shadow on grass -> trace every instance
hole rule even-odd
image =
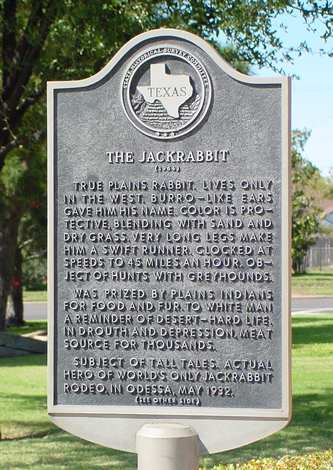
[[[333,271],[317,271],[319,272],[315,272],[301,273],[293,274],[292,278],[322,278],[333,279]]]
[[[5,367],[15,367],[38,366],[46,366],[47,362],[47,358],[45,354],[28,354],[28,355],[12,357],[8,358],[0,358],[0,368]]]
[[[1,440],[28,437],[44,434],[56,428],[47,417],[47,400],[45,395],[25,395],[12,393],[10,394],[0,393],[0,424]],[[11,414],[8,410],[16,410],[15,415]]]
[[[18,393],[12,393],[8,394],[0,392],[0,403],[5,403],[10,400],[10,401],[15,403],[15,407],[19,412],[28,410],[33,409],[37,409],[44,410],[46,414],[47,406],[47,397],[44,395],[37,395],[29,394],[25,395]],[[1,415],[0,418],[1,420]]]
[[[36,331],[43,330],[47,331],[47,321],[42,320],[39,320],[35,321],[27,321],[21,326],[9,326],[7,327],[5,332],[20,335],[22,335],[35,332]]]
[[[321,394],[308,394],[294,397],[293,402],[293,417],[289,426],[282,431],[256,443],[246,446],[242,448],[222,453],[213,454],[202,458],[202,464],[209,468],[222,463],[235,463],[242,462],[254,458],[275,457],[279,458],[285,455],[303,454],[318,450],[324,450],[332,448],[333,436],[333,430],[332,426],[333,418],[333,388],[323,390]]]
[[[293,418],[291,424],[295,426],[306,426],[311,441],[317,437],[312,435],[312,430],[320,428],[320,432],[318,437],[329,437],[332,445],[333,441],[333,388],[322,389],[320,394],[307,394],[299,396],[295,396],[293,399],[293,408],[294,406]]]
[[[332,319],[324,319],[318,318],[318,320],[314,320],[313,318],[299,318],[294,321],[293,328],[293,333],[292,337],[294,346],[318,343],[317,344],[329,343],[333,343],[333,331],[332,324],[333,316]]]
[[[0,464],[4,465],[4,468],[31,469],[29,468],[47,469],[96,470],[106,469],[115,470],[134,470],[136,467],[136,455],[98,446],[62,433],[59,434],[49,435],[43,438],[28,439],[20,441],[20,453],[15,453],[16,442],[8,442],[0,443]],[[25,456],[24,461],[20,454]]]

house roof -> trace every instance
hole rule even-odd
[[[320,206],[323,211],[326,215],[331,214],[329,213],[333,212],[333,199],[325,199],[320,202]]]

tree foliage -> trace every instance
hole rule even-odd
[[[130,38],[146,29],[167,26],[177,27],[195,32],[206,38],[216,40],[221,30],[227,42],[234,46],[242,60],[249,64],[268,65],[277,69],[279,60],[292,60],[292,54],[308,49],[305,43],[296,44],[291,48],[285,48],[276,30],[276,19],[283,14],[297,13],[303,18],[308,28],[316,28],[319,23],[324,41],[331,37],[333,22],[333,3],[328,0],[314,2],[310,0],[212,0],[208,1],[180,0],[157,1],[149,0],[130,2],[123,0],[113,0],[93,2],[81,0],[0,0],[1,14],[0,20],[2,77],[0,125],[0,171],[3,167],[5,158],[11,150],[34,140],[38,140],[45,135],[45,125],[36,125],[37,104],[44,93],[46,80],[81,78],[88,76],[95,72]],[[22,133],[22,123],[30,129],[28,133]]]
[[[302,156],[303,151],[310,134],[308,131],[294,131],[292,138],[292,261],[293,271],[296,273],[305,272],[304,260],[308,250],[315,242],[319,232],[320,210],[318,206],[320,194],[318,191],[318,182],[321,178],[319,170],[310,162]]]

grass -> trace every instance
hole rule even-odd
[[[53,426],[49,420],[46,411],[46,356],[36,354],[10,358],[2,358],[0,361],[0,424],[1,438],[5,439],[20,438],[37,434],[38,435],[52,430]]]
[[[57,430],[49,421],[46,414],[46,381],[45,357],[36,355],[17,358],[0,360],[0,420],[2,439],[17,439],[0,441],[0,469],[17,469],[32,468],[44,470],[71,468],[71,470],[90,469],[135,470],[135,455],[111,450],[86,442]],[[208,469],[222,470],[221,464],[240,462],[271,457],[280,458],[286,455],[293,456],[313,453],[331,449],[333,440],[333,315],[324,314],[314,316],[300,316],[293,318],[293,418],[291,424],[284,430],[257,443],[232,451],[202,457],[202,466]],[[293,459],[290,467],[272,466],[246,466],[243,470],[286,469],[295,469],[314,470],[322,468],[305,463],[292,467],[297,460]],[[306,461],[322,461],[316,454]],[[323,469],[327,470],[331,467],[329,462]]]
[[[47,321],[45,320],[34,320],[32,321],[26,321],[24,325],[22,326],[9,326],[6,328],[6,332],[19,335],[29,334],[40,330],[47,330]]]
[[[57,433],[52,435],[47,435],[42,438],[26,439],[19,441],[9,441],[0,444],[0,469],[21,470],[25,469],[44,470],[100,470],[104,469],[117,470],[134,470],[136,467],[136,455],[104,448],[98,446],[78,439],[63,433]]]
[[[310,271],[305,274],[298,274],[292,276],[292,296],[301,296],[305,295],[310,296],[314,296],[318,295],[323,296],[333,296],[333,267],[327,267],[322,270],[314,270]]]
[[[203,461],[208,468],[223,462],[232,462],[239,459],[248,460],[254,457],[261,458],[272,456],[281,457],[286,454],[293,455],[333,448],[333,378],[332,374],[333,366],[333,315],[326,314],[314,316],[300,316],[293,318],[293,417],[290,425],[280,432],[259,442],[240,449],[205,457]]]
[[[47,300],[47,292],[46,290],[42,291],[28,291],[24,290],[23,294],[23,298],[24,302],[46,302]]]

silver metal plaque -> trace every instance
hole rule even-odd
[[[240,446],[261,438],[284,427],[290,419],[290,350],[289,289],[290,267],[289,158],[289,82],[287,77],[261,78],[242,75],[230,67],[206,42],[191,34],[176,30],[163,29],[138,36],[125,45],[101,71],[86,80],[48,83],[49,225],[49,414],[57,425],[79,436],[112,447],[135,451],[135,433],[146,422],[177,422],[191,425],[199,433],[203,452],[213,452]]]

